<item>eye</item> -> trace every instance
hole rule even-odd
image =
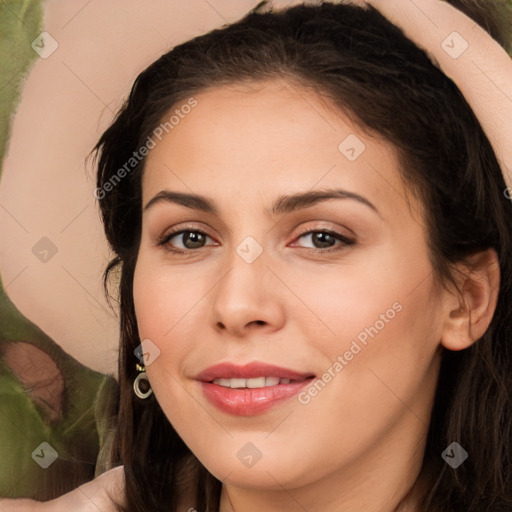
[[[183,253],[203,248],[207,239],[213,240],[208,234],[201,230],[189,228],[184,228],[168,233],[159,239],[157,246],[163,246],[171,252],[179,253]],[[309,239],[314,247],[303,247],[314,252],[328,252],[342,249],[347,246],[354,245],[355,241],[335,231],[324,229],[310,230],[299,235],[296,239]],[[339,247],[334,247],[337,241]],[[177,240],[171,243],[172,239]]]
[[[204,246],[206,239],[211,239],[211,237],[201,230],[184,228],[164,235],[158,242],[157,246],[165,246],[168,250],[179,253],[185,252],[188,250],[200,249]],[[171,243],[174,238],[178,241],[171,244]]]
[[[355,241],[335,231],[324,229],[319,230],[310,230],[301,234],[297,239],[301,239],[303,238],[310,241],[313,245],[313,247],[306,247],[306,249],[311,249],[315,252],[328,252],[332,250],[338,250],[342,249],[346,246],[354,245]],[[338,243],[338,247],[334,247],[337,241]]]

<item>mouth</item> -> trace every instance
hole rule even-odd
[[[234,415],[249,416],[257,415],[279,404],[299,393],[301,389],[312,381],[316,376],[310,372],[299,372],[289,369],[258,362],[254,362],[243,366],[235,365],[231,363],[223,363],[210,367],[198,374],[195,378],[200,382],[203,393],[207,400],[223,412]]]
[[[255,389],[274,386],[278,385],[289,384],[292,382],[298,382],[305,379],[294,380],[287,378],[283,378],[272,376],[265,377],[264,376],[246,379],[242,378],[219,378],[212,380],[213,384],[228,388],[233,388],[238,389],[242,388]]]

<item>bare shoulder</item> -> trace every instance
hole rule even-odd
[[[86,483],[70,492],[53,500],[45,502],[41,502],[25,499],[4,499],[0,501],[0,512],[69,512],[70,510],[78,512],[98,512],[99,509],[103,512],[116,512],[116,508],[112,499],[118,502],[122,502],[123,491],[124,487],[124,471],[122,465],[108,471],[91,481]]]

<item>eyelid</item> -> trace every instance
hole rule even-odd
[[[215,238],[204,229],[196,226],[188,225],[184,225],[174,228],[169,231],[167,231],[162,235],[157,238],[157,245],[166,245],[171,238],[180,234],[184,232],[197,232],[205,235],[213,240]],[[187,251],[193,251],[192,249]]]
[[[347,239],[348,241],[353,237],[355,242],[355,233],[351,230],[347,228],[343,228],[350,231],[351,235],[348,235],[341,232],[340,231],[341,228],[335,228],[328,226],[324,224],[319,226],[310,226],[305,228],[298,233],[297,237],[307,234],[311,232],[323,231],[332,233]]]
[[[347,236],[335,229],[324,227],[312,227],[301,232],[294,238],[294,242],[307,235],[314,233],[325,233],[336,239],[339,243],[327,248],[321,248],[303,247],[302,249],[313,254],[320,254],[333,252],[342,250],[343,249],[354,245],[358,242],[355,238]]]

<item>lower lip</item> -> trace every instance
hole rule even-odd
[[[285,400],[298,394],[302,388],[309,384],[312,379],[305,379],[305,380],[261,388],[228,388],[209,382],[201,382],[203,392],[208,400],[215,406],[224,412],[235,415],[246,416],[256,415],[262,413],[270,408],[279,404]]]

